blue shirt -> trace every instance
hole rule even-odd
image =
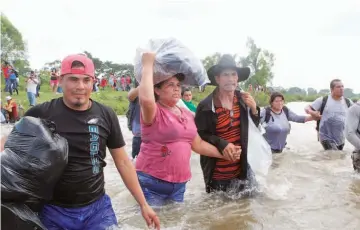
[[[141,132],[140,117],[140,106],[138,101],[137,99],[137,103],[133,106],[135,106],[134,111],[134,117],[132,121],[132,131],[133,135],[139,137],[141,136]]]
[[[9,79],[14,80],[16,80],[16,74],[15,73],[11,73],[9,77]]]

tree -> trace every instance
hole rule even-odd
[[[274,65],[275,57],[272,53],[267,50],[258,47],[255,43],[253,39],[249,37],[246,45],[250,53],[245,57],[241,57],[239,63],[240,65],[245,67],[248,66],[251,70],[251,74],[249,78],[245,84],[246,88],[249,84],[256,85],[260,85],[264,86],[271,83],[274,76],[272,72],[272,68]]]
[[[288,89],[287,92],[288,94],[297,95],[306,95],[307,92],[305,90],[298,87],[292,87]]]
[[[238,66],[250,67],[251,73],[250,78],[245,82],[240,85],[247,88],[249,84],[256,85],[260,85],[264,86],[272,82],[273,77],[272,68],[274,65],[275,57],[272,53],[267,50],[257,47],[257,46],[252,38],[248,38],[247,44],[246,45],[249,51],[248,55],[245,57],[240,57],[236,54],[232,54]],[[219,59],[221,58],[222,54],[217,52],[212,55],[205,57],[202,62],[206,70],[207,70],[212,66],[218,63]]]
[[[353,97],[357,95],[355,93],[354,95],[353,89],[349,88],[345,88],[344,91],[344,96],[348,98],[352,98]]]
[[[49,62],[45,63],[44,68],[43,66],[43,70],[45,70],[49,71],[53,68],[59,69],[61,65],[61,60],[58,59],[52,62]]]
[[[222,54],[218,52],[215,53],[210,56],[205,57],[203,60],[201,60],[203,64],[205,69],[207,70],[218,63],[223,54]],[[234,60],[236,60],[238,56],[237,54],[230,54],[233,56]]]
[[[307,94],[310,95],[316,95],[317,94],[317,90],[313,88],[309,87],[307,90]]]
[[[21,71],[29,71],[29,64],[27,54],[27,48],[26,44],[23,40],[22,34],[20,32],[10,21],[4,14],[1,14],[1,60],[6,61],[10,63],[17,69],[19,73],[24,73]]]
[[[103,61],[99,58],[93,56],[90,52],[86,51],[84,51],[83,55],[85,55],[93,61],[95,68],[95,74],[98,75],[103,74],[107,75],[111,73],[114,73],[119,76],[120,75],[127,75],[134,76],[134,66],[131,64],[122,64],[114,63],[111,61]],[[45,63],[43,70],[49,71],[52,68],[60,68],[61,64],[61,60],[56,60],[52,62]]]
[[[319,92],[320,95],[328,95],[330,92],[330,90],[328,89],[321,89]]]

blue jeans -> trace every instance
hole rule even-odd
[[[4,91],[7,92],[9,92],[10,91],[11,83],[9,78],[5,78],[5,87]]]
[[[30,106],[35,106],[36,102],[36,95],[35,94],[31,92],[27,92],[27,94]]]
[[[14,90],[15,91],[16,91],[18,95],[17,84],[17,83],[16,79],[10,79],[7,81],[9,81],[8,85],[9,84],[8,88],[9,86],[9,92],[11,96]]]
[[[99,199],[91,204],[83,207],[75,208],[63,208],[58,206],[52,205],[45,205],[39,215],[42,223],[49,230],[60,230],[64,229],[73,230],[104,230],[111,226],[117,226],[117,220],[114,212],[112,206],[110,198],[108,195],[104,195]]]
[[[132,142],[132,157],[135,158],[139,153],[141,144],[142,140],[141,142],[141,137],[134,136]]]
[[[165,205],[169,201],[179,202],[183,202],[184,198],[184,194],[186,189],[186,182],[182,183],[173,183],[161,180],[151,176],[145,173],[137,171],[139,182],[145,197],[149,205],[154,206],[161,206]]]

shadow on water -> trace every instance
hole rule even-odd
[[[267,230],[312,229],[317,230],[340,229],[344,230],[360,229],[360,175],[353,173],[350,155],[352,148],[350,144],[346,143],[344,151],[323,152],[317,140],[314,121],[306,124],[292,124],[292,129],[288,139],[287,149],[283,153],[274,155],[274,161],[270,171],[257,196],[251,198],[231,199],[221,194],[207,194],[205,191],[202,173],[199,162],[199,155],[193,154],[190,162],[193,176],[187,185],[184,204],[171,204],[157,210],[163,229],[174,230],[200,229],[208,230],[263,229]],[[108,165],[105,169],[106,191],[112,197],[112,201],[118,220],[122,224],[120,229],[147,229],[135,201],[125,187],[119,175],[109,154],[107,158]],[[130,157],[132,136],[126,125],[125,117],[119,117],[120,123],[127,145],[126,149]],[[291,103],[287,105],[296,113],[302,114],[306,103]]]

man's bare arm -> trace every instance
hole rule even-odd
[[[9,136],[3,136],[0,141],[0,151],[4,151],[4,147],[6,140],[7,142],[7,137]]]
[[[124,183],[133,196],[141,207],[147,205],[143,192],[140,186],[136,172],[136,171],[133,164],[128,157],[125,151],[124,147],[120,148],[114,149],[109,149],[112,156],[117,169],[124,182]]]
[[[139,93],[139,88],[137,87],[132,89],[131,89],[128,94],[128,99],[131,101],[133,101],[138,97]]]

